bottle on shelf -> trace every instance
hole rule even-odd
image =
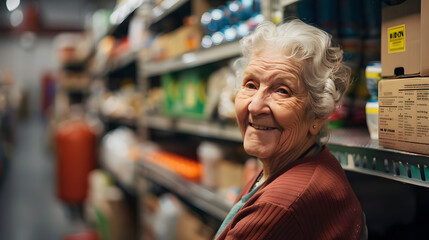
[[[370,98],[367,102],[365,107],[366,115],[366,120],[371,139],[378,139],[378,114],[379,110],[378,95],[378,83],[381,78],[381,62],[371,62],[366,68],[366,84],[370,94]]]

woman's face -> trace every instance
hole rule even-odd
[[[306,115],[307,99],[307,91],[300,79],[300,64],[291,59],[285,57],[277,51],[269,49],[264,49],[253,54],[250,59],[247,67],[245,70],[241,88],[236,97],[235,106],[238,123],[244,139],[243,145],[246,152],[261,159],[270,159],[293,155],[307,145],[310,136],[309,129],[312,123]]]

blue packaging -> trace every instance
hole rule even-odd
[[[317,21],[316,7],[316,3],[315,0],[302,0],[297,3],[297,10],[298,18],[302,20],[304,22],[310,24],[315,24]]]
[[[326,31],[332,35],[336,37],[339,33],[339,14],[340,12],[338,8],[339,6],[339,0],[319,0],[318,8],[317,17],[318,22],[322,29]]]

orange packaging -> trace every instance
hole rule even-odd
[[[147,158],[150,162],[154,163],[163,167],[180,175],[188,180],[196,182],[200,182],[202,174],[202,165],[198,162],[192,160],[172,153],[164,152],[154,152],[149,154]]]

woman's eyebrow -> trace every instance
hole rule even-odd
[[[243,81],[249,79],[249,78],[255,80],[257,80],[258,79],[260,74],[256,73],[254,72],[256,71],[246,70],[243,74],[243,79],[242,79]]]
[[[286,82],[290,84],[296,85],[299,80],[299,78],[296,74],[288,72],[283,71],[279,72],[280,73],[274,74],[271,76],[270,77],[270,81],[279,82]]]

